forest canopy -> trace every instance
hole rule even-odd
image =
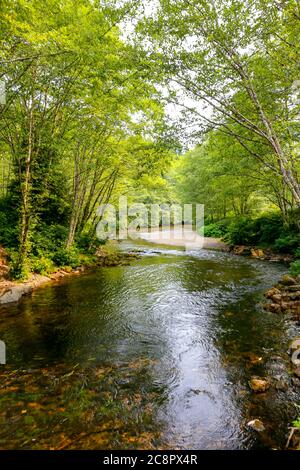
[[[95,250],[95,228],[99,218],[96,211],[99,204],[112,202],[125,193],[133,202],[196,202],[205,204],[207,235],[231,236],[231,242],[276,244],[277,248],[299,254],[300,208],[299,155],[300,5],[297,0],[275,1],[262,0],[230,1],[210,0],[111,1],[69,0],[1,0],[0,25],[0,80],[5,86],[5,99],[0,106],[1,173],[0,188],[0,244],[9,249],[15,277],[26,277],[30,271],[46,272],[56,265],[77,265],[79,253]]]

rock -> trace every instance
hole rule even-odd
[[[289,346],[289,352],[290,354],[299,349],[300,349],[300,337],[298,337],[293,340],[292,341]]]
[[[296,367],[300,366],[300,347],[299,349],[293,352],[291,359],[292,364]]]
[[[274,301],[272,302],[279,303],[282,301],[282,295],[280,294],[274,294],[271,299]]]
[[[262,357],[257,355],[250,351],[250,352],[241,353],[241,354],[249,363],[254,365],[260,363],[263,359]]]
[[[270,386],[270,382],[265,378],[263,378],[256,376],[252,376],[249,382],[250,389],[251,388],[254,392],[258,393],[262,393],[268,390]]]
[[[245,246],[241,245],[236,245],[238,246],[234,246],[233,251],[235,254],[240,255],[247,256],[251,254],[251,250],[250,247]]]
[[[283,276],[280,282],[285,286],[289,286],[297,284],[296,283],[296,279],[291,276],[287,274]]]
[[[290,301],[288,302],[281,302],[280,306],[283,311],[290,311],[294,309],[295,305],[296,302]]]
[[[281,379],[279,381],[278,379],[276,380],[275,389],[278,391],[282,391],[284,392],[288,390],[289,386],[289,384],[285,381]]]
[[[298,291],[293,292],[289,292],[285,293],[284,298],[288,300],[296,300],[300,299],[300,291],[296,290]]]
[[[32,287],[30,285],[26,284],[21,284],[23,285],[15,285],[9,286],[4,289],[0,292],[0,304],[10,303],[13,302],[17,302],[23,295],[28,294],[32,291]]]
[[[251,251],[251,255],[253,258],[262,259],[265,257],[265,254],[263,250],[261,249],[256,248],[252,248]]]
[[[260,419],[256,419],[249,421],[247,424],[247,426],[251,428],[257,432],[261,432],[265,431],[265,427],[263,423]]]
[[[263,306],[264,310],[274,313],[281,313],[282,311],[281,305],[276,303],[271,303],[273,304],[267,304]]]
[[[298,367],[293,371],[295,373],[293,374],[297,376],[296,377],[300,378],[300,366]]]
[[[287,286],[287,290],[290,292],[295,292],[300,291],[300,285],[298,284],[293,284],[295,285],[291,285]]]
[[[265,293],[264,296],[269,299],[269,298],[272,299],[273,297],[273,296],[277,295],[281,295],[281,291],[278,288],[274,287],[272,288]]]
[[[300,387],[300,380],[299,378],[293,377],[292,380],[292,384],[297,387]]]

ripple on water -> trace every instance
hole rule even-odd
[[[294,330],[284,318],[262,312],[259,306],[263,293],[285,270],[279,265],[236,257],[226,253],[201,250],[187,252],[181,249],[143,245],[139,243],[138,248],[143,250],[142,258],[127,266],[100,269],[95,273],[81,277],[65,279],[56,285],[48,286],[35,291],[32,297],[25,298],[17,305],[1,308],[0,337],[7,343],[9,367],[16,369],[48,370],[59,384],[64,383],[69,392],[63,392],[66,421],[58,419],[58,410],[52,410],[58,420],[59,432],[67,436],[71,432],[68,423],[74,419],[77,434],[87,432],[74,414],[74,399],[81,402],[84,389],[88,395],[86,407],[94,411],[91,421],[93,429],[106,424],[110,429],[117,418],[124,434],[110,430],[101,445],[99,436],[89,440],[83,437],[67,446],[98,448],[121,448],[125,446],[160,446],[195,449],[218,448],[230,449],[275,446],[283,443],[288,422],[295,415],[293,406],[298,394],[291,388],[284,394],[273,387],[263,396],[255,396],[249,391],[248,382],[251,375],[274,375],[274,361],[269,360],[271,356],[281,356],[284,368],[286,345]],[[46,445],[55,426],[51,417],[51,386],[37,380],[34,372],[26,374],[34,381],[35,393],[43,395],[43,425],[38,414],[32,418],[40,424],[42,437],[37,433],[36,440],[25,443],[23,436],[11,438],[11,429],[4,427],[0,436],[1,447],[8,448],[17,440],[21,448]],[[24,407],[30,397],[18,387],[10,401],[0,401],[0,414],[9,408],[11,416],[19,416],[17,403]],[[263,419],[266,429],[265,435],[260,436],[246,427],[246,423],[253,418]],[[31,419],[21,425],[28,434],[35,432]],[[135,247],[124,243],[124,249]],[[129,439],[124,444],[126,431]]]

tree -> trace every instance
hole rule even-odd
[[[291,196],[293,203],[300,208],[299,159],[299,150],[295,144],[297,138],[295,116],[299,108],[292,105],[293,85],[299,74],[299,39],[298,2],[293,1],[281,2],[279,7],[276,2],[249,0],[242,2],[234,0],[227,2],[219,0],[161,0],[158,10],[140,23],[139,29],[143,36],[147,32],[152,41],[152,67],[158,74],[163,72],[166,77],[166,83],[174,83],[170,99],[179,101],[177,90],[184,91],[185,95],[193,100],[195,106],[186,106],[194,122],[193,129],[197,120],[201,130],[218,128],[235,138],[240,146],[272,172],[275,178],[281,177],[283,184]],[[255,151],[255,145],[267,147],[268,151],[261,154]]]

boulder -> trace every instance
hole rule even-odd
[[[247,425],[249,427],[257,432],[261,432],[265,431],[265,427],[263,423],[260,419],[255,419],[248,422]]]
[[[251,251],[251,255],[253,258],[260,259],[264,259],[265,255],[264,251],[261,249],[256,248],[252,248]]]
[[[263,306],[264,310],[274,313],[281,313],[282,311],[281,305],[276,303],[271,303],[273,304],[267,304]]]
[[[235,254],[245,256],[249,256],[251,253],[251,248],[243,245],[236,245],[238,246],[234,246],[233,251]]]
[[[296,367],[300,366],[300,349],[295,351],[294,351],[291,357],[291,361],[294,366]]]
[[[280,282],[285,286],[291,286],[296,284],[296,279],[291,276],[287,274],[283,276]]]
[[[8,286],[0,292],[0,304],[4,304],[13,302],[17,302],[23,295],[28,294],[32,291],[32,287],[30,285],[26,284],[21,284],[23,285],[16,285]]]
[[[274,298],[272,297],[276,295],[281,295],[281,291],[278,288],[274,287],[270,289],[264,294],[266,298],[270,299]]]
[[[272,300],[274,301],[272,302],[279,303],[282,301],[282,295],[280,294],[274,294],[271,299]]]
[[[292,380],[292,384],[296,387],[300,387],[300,379],[296,377],[293,377]]]
[[[268,379],[256,376],[252,376],[249,382],[249,385],[252,390],[257,393],[262,393],[268,390],[270,386],[270,383]]]
[[[284,380],[282,379],[276,380],[275,388],[277,391],[281,391],[284,392],[288,390],[289,386],[289,384]]]
[[[293,371],[295,376],[298,378],[300,378],[300,366],[298,367]]]
[[[293,284],[295,285],[291,285],[287,286],[287,290],[290,292],[296,292],[300,291],[300,285],[298,284]]]
[[[295,351],[299,349],[300,351],[300,337],[296,337],[298,338],[293,339],[289,346],[289,353],[293,353]]]

